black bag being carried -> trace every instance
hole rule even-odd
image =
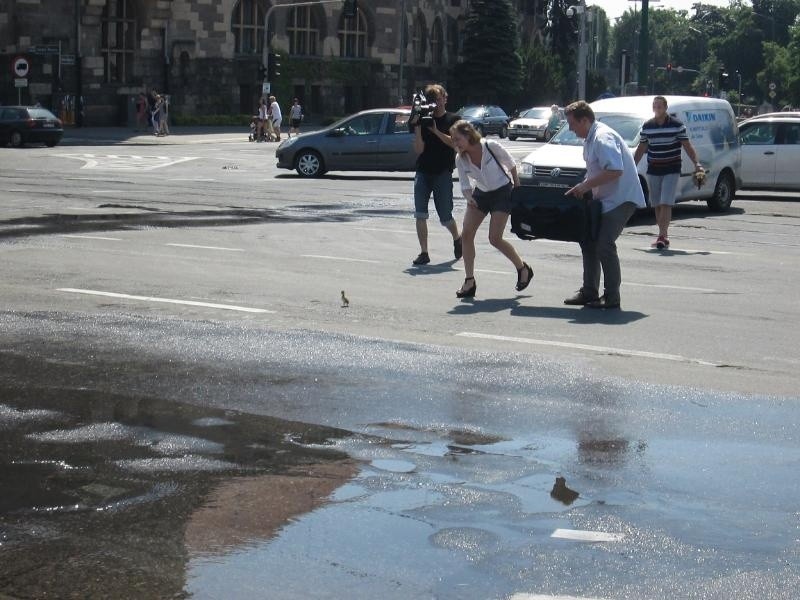
[[[563,195],[567,188],[556,188],[521,186],[512,191],[511,231],[521,239],[530,240],[541,238],[564,241],[582,242],[596,239],[599,228],[602,206],[599,201],[591,201],[591,193],[587,194],[584,199]]]

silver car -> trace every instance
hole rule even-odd
[[[276,150],[277,168],[294,169],[301,177],[318,177],[329,171],[415,171],[417,156],[413,148],[413,134],[409,131],[408,122],[411,110],[400,108],[366,110],[347,117],[320,131],[300,135],[283,141]]]

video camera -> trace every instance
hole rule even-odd
[[[436,109],[437,105],[436,102],[430,102],[422,90],[413,94],[412,98],[411,119],[413,120],[416,118],[423,127],[430,127],[433,123],[433,118],[432,114]]]

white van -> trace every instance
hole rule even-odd
[[[682,151],[683,161],[676,201],[705,200],[711,210],[722,212],[728,209],[741,182],[740,170],[741,156],[737,123],[731,106],[727,101],[713,98],[682,96],[665,96],[668,104],[668,112],[686,125],[688,136],[707,174],[705,183],[699,190],[693,181],[694,164]],[[523,159],[519,170],[521,183],[526,188],[557,188],[569,189],[585,177],[585,164],[582,151],[583,141],[565,126],[546,144],[535,150]],[[654,95],[603,99],[591,103],[596,119],[610,126],[620,134],[634,153],[639,143],[639,134],[643,123],[653,117],[652,103]],[[649,196],[646,178],[647,160],[645,155],[638,164],[639,177],[649,207]],[[535,196],[534,189],[528,189],[529,195]]]

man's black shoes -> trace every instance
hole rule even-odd
[[[427,252],[421,252],[413,261],[413,265],[419,266],[424,265],[430,263],[430,258]]]

